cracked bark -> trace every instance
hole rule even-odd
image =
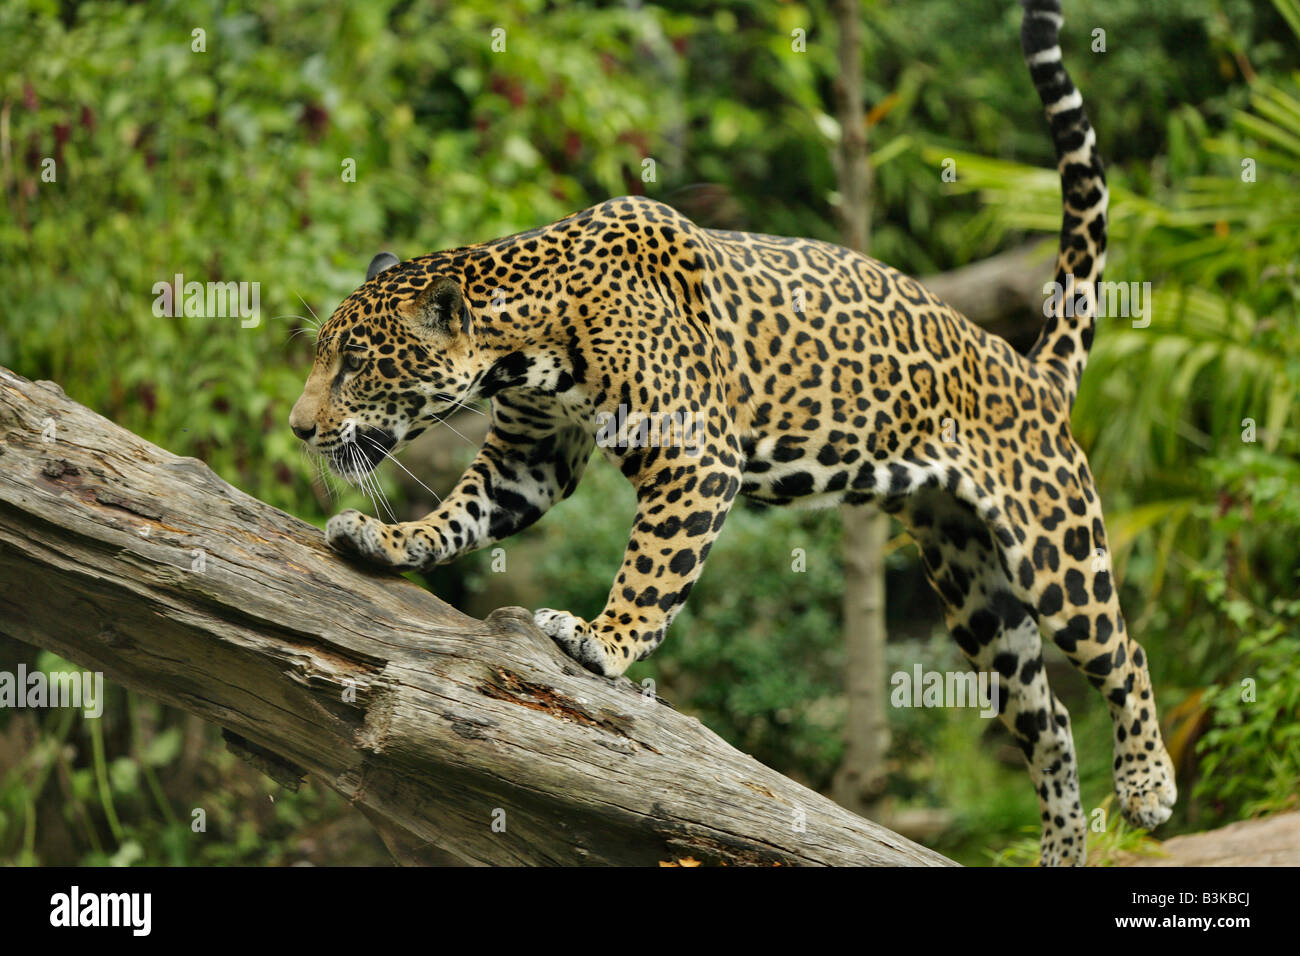
[[[0,632],[59,654],[111,680],[223,726],[230,746],[286,784],[308,773],[348,798],[374,823],[399,862],[427,863],[444,851],[473,864],[653,864],[689,857],[704,863],[806,865],[943,865],[946,859],[851,813],[733,749],[706,728],[628,681],[595,677],[565,658],[518,607],[501,609],[481,620],[463,615],[407,580],[347,564],[327,549],[320,531],[233,488],[198,460],[174,456],[71,401],[54,383],[33,383],[0,367]]]

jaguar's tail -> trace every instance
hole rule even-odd
[[[1069,401],[1072,405],[1095,331],[1096,291],[1105,264],[1108,195],[1103,166],[1096,149],[1096,137],[1083,108],[1082,99],[1063,66],[1058,38],[1063,19],[1059,0],[1020,0],[1024,10],[1021,34],[1022,50],[1036,89],[1044,105],[1055,148],[1062,187],[1063,217],[1054,293],[1048,297],[1047,321],[1029,357],[1059,378]]]

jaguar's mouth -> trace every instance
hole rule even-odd
[[[351,478],[368,474],[373,471],[396,446],[398,440],[393,434],[383,429],[366,426],[356,428],[336,447],[330,452],[329,458],[332,469],[342,477]]]

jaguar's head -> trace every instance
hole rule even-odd
[[[314,451],[324,456],[334,471],[350,480],[372,471],[387,454],[469,399],[476,379],[472,347],[473,319],[458,281],[415,259],[403,263],[389,253],[381,253],[371,261],[366,282],[342,303],[320,330],[314,363],[305,386],[290,415],[290,428]]]

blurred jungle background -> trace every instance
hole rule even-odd
[[[642,193],[675,205],[703,225],[839,240],[836,19],[826,2],[598,3],[373,0],[356,4],[9,0],[0,7],[1,366],[60,383],[72,398],[177,454],[201,457],[237,487],[319,525],[340,508],[376,506],[347,488],[334,500],[286,425],[315,348],[310,329],[361,282],[369,257],[386,248],[403,258],[525,230],[617,194]],[[1100,482],[1128,624],[1147,649],[1167,740],[1179,770],[1180,803],[1161,837],[1295,807],[1300,768],[1300,432],[1296,406],[1300,380],[1300,3],[1289,0],[1067,0],[1062,49],[1097,130],[1112,186],[1110,280],[1152,283],[1150,326],[1103,319],[1073,419]],[[1025,249],[1030,291],[1049,279],[1061,203],[1047,128],[1018,49],[1020,9],[1012,0],[866,0],[861,18],[864,95],[873,172],[871,254],[944,290],[970,266]],[[22,864],[387,864],[386,850],[353,808],[318,783],[285,792],[225,749],[216,727],[113,687],[104,716],[0,709],[0,860]],[[841,516],[737,506],[663,649],[629,674],[780,772],[827,792],[846,753]],[[1036,858],[1037,806],[1018,751],[1002,727],[967,710],[890,708],[883,808],[925,843],[965,863],[1027,863]],[[482,552],[429,576],[437,595],[477,616],[505,603],[597,612],[622,555],[634,500],[629,486],[597,455],[579,492],[495,557]],[[886,552],[887,670],[965,670],[909,545],[894,526]],[[1073,714],[1085,810],[1110,805],[1111,726],[1101,698],[1049,647],[1051,683]],[[153,286],[179,272],[188,280],[260,282],[262,322],[153,315]],[[468,415],[403,455],[403,463],[441,494],[471,457],[482,421]],[[1003,295],[979,320],[1026,348],[1038,328],[1037,303]],[[396,469],[381,473],[389,499],[409,518],[426,510],[430,496]],[[1147,842],[1108,813],[1106,833],[1092,833],[1094,862]],[[0,636],[0,669],[69,667],[53,656]],[[192,832],[192,810],[205,809],[207,832]]]

